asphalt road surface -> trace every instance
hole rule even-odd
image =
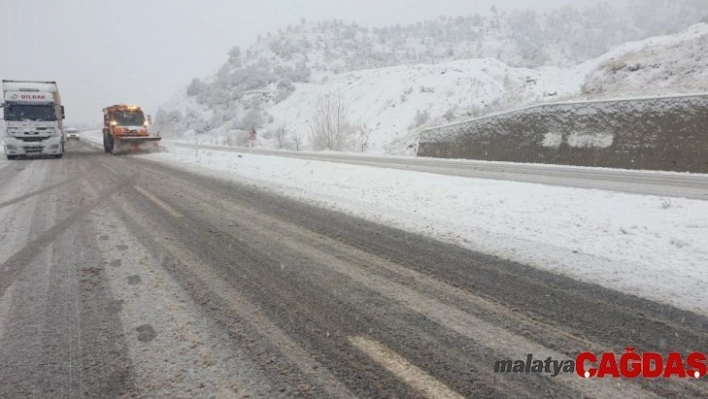
[[[70,143],[65,159],[0,161],[0,397],[76,398],[81,397],[519,397],[708,397],[706,379],[581,379],[575,374],[494,374],[496,360],[536,358],[564,360],[586,351],[623,353],[626,346],[658,353],[704,351],[708,348],[708,319],[699,315],[558,276],[269,194],[251,187],[202,177],[130,156],[109,156],[83,143]]]
[[[242,153],[250,153],[304,159],[424,172],[444,175],[524,182],[580,188],[608,190],[629,193],[708,200],[708,174],[675,173],[656,171],[640,171],[555,165],[443,159],[360,155],[311,152],[300,152],[220,146],[200,145],[178,142],[174,142],[169,144],[185,148],[199,148]]]

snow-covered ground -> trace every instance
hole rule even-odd
[[[708,315],[708,297],[704,294],[708,283],[708,202],[704,201],[625,194],[598,190],[566,188],[533,184],[444,176],[415,172],[247,154],[239,156],[229,152],[183,149],[172,146],[169,153],[142,155],[147,159],[208,175],[252,184],[294,198],[494,255]],[[87,139],[101,141],[99,132],[83,134]]]
[[[294,83],[295,91],[283,101],[275,103],[271,100],[261,102],[258,107],[269,116],[259,127],[259,145],[271,149],[277,144],[263,135],[284,124],[290,135],[290,146],[295,133],[303,138],[305,148],[309,148],[310,124],[318,98],[325,94],[338,94],[347,108],[349,122],[356,124],[365,123],[371,129],[368,153],[406,154],[408,146],[416,143],[421,129],[465,120],[487,114],[542,103],[575,100],[682,94],[708,91],[708,75],[705,56],[708,23],[699,23],[676,34],[623,44],[600,56],[572,67],[542,67],[533,69],[514,67],[495,59],[468,59],[397,66],[325,75],[314,73],[308,83]],[[214,109],[202,104],[183,90],[164,105],[165,110],[177,112],[181,123],[168,127],[164,132],[166,136],[181,137],[188,126],[203,125],[213,117]],[[207,141],[222,142],[236,134],[237,129],[250,114],[234,101],[219,105],[233,108],[231,113],[238,116],[229,121],[211,122]],[[254,94],[269,93],[269,88]]]
[[[570,70],[551,67],[537,69],[513,68],[493,59],[455,61],[434,65],[419,65],[395,67],[353,72],[334,76],[324,83],[297,84],[297,89],[290,97],[268,109],[277,121],[283,121],[291,131],[298,131],[308,136],[310,130],[309,121],[320,95],[331,93],[341,93],[343,101],[347,106],[351,121],[358,124],[364,122],[373,130],[367,152],[372,153],[390,152],[387,147],[390,143],[399,140],[412,130],[446,114],[451,118],[459,115],[473,106],[480,109],[504,102],[538,102],[550,93],[557,97],[574,94],[584,77]]]
[[[270,149],[277,144],[266,135],[282,124],[289,131],[288,146],[292,147],[292,136],[297,133],[302,137],[306,148],[310,147],[311,120],[318,100],[325,95],[340,95],[346,110],[348,122],[358,126],[365,124],[371,131],[366,152],[375,154],[402,153],[408,141],[414,142],[420,128],[449,122],[456,118],[469,117],[484,110],[501,109],[502,104],[526,104],[567,97],[576,94],[584,80],[586,67],[580,70],[545,67],[536,69],[514,68],[494,59],[474,59],[440,63],[399,66],[344,73],[307,83],[295,83],[296,90],[286,99],[267,108],[267,113],[273,117],[272,122],[259,127],[259,145]],[[166,104],[165,108],[194,118],[198,115],[204,120],[211,118],[212,112],[181,91]],[[223,142],[237,131],[229,122],[203,135],[206,141]],[[167,132],[166,136],[181,137],[183,132]],[[354,136],[351,148],[360,148]]]
[[[708,51],[708,24],[703,23],[692,26],[676,35],[651,38],[640,42],[625,44],[601,57],[602,62],[588,74],[582,90],[584,94],[595,97],[625,97],[650,94],[694,93],[708,91],[708,59],[705,55]]]

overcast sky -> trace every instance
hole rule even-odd
[[[115,103],[140,103],[151,113],[194,77],[203,77],[212,73],[225,61],[228,49],[235,45],[245,48],[251,45],[259,34],[297,23],[303,18],[312,21],[336,18],[369,26],[411,23],[444,15],[451,16],[487,13],[493,4],[500,10],[534,7],[542,11],[568,4],[591,3],[597,0],[540,0],[533,2],[518,0],[202,0],[123,0],[119,1],[87,0],[0,0],[0,77],[5,79],[57,80],[69,122],[100,122],[102,107]]]

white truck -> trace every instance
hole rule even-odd
[[[52,81],[35,81],[3,80],[2,84],[4,103],[0,104],[3,112],[4,125],[1,133],[4,150],[9,161],[21,156],[49,156],[57,158],[62,158],[64,151],[63,120],[65,116],[56,82]]]

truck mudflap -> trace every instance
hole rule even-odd
[[[115,155],[123,154],[140,153],[165,152],[167,150],[159,143],[162,137],[152,136],[147,137],[116,137],[113,143],[113,147],[111,153]]]

